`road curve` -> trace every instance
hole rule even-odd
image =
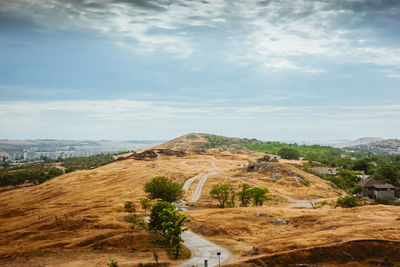
[[[177,266],[181,267],[204,266],[204,261],[207,260],[209,266],[211,267],[220,265],[219,264],[217,252],[221,252],[220,259],[219,259],[221,264],[228,262],[232,258],[232,254],[227,250],[205,239],[199,235],[187,230],[182,234],[182,238],[186,247],[191,250],[193,258]],[[209,176],[216,174],[216,170],[217,168],[215,162],[210,160],[206,160],[211,164],[212,168],[205,172],[191,178],[186,181],[183,186],[184,191],[187,192],[192,184],[196,179],[200,179],[195,189],[190,202],[195,202],[200,198],[203,187],[205,183]],[[182,210],[186,210],[183,206]]]
[[[210,175],[212,175],[216,174],[216,172],[213,168],[212,171],[203,175],[198,183],[192,196],[191,202],[195,202],[196,201],[200,198],[203,187],[206,181]]]
[[[308,200],[300,200],[294,199],[290,197],[277,192],[278,191],[272,190],[270,190],[271,192],[276,194],[284,198],[293,203],[289,204],[288,207],[291,208],[312,208],[312,206],[313,204],[327,200],[337,199],[338,197],[321,198]]]
[[[204,266],[204,260],[207,260],[209,267],[218,266],[219,264],[218,259],[217,252],[221,252],[220,259],[220,264],[226,263],[232,258],[232,254],[227,250],[215,244],[188,230],[183,233],[182,237],[184,241],[184,245],[191,250],[193,258],[177,266],[181,267]]]

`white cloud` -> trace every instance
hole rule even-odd
[[[210,0],[205,3],[201,1],[186,1],[182,0],[157,2],[165,11],[156,11],[150,8],[140,8],[132,3],[107,0],[91,3],[103,5],[98,7],[87,7],[88,1],[71,3],[59,0],[39,0],[35,1],[21,0],[6,1],[1,7],[7,12],[13,12],[32,17],[39,23],[46,23],[49,27],[74,28],[89,28],[103,33],[108,36],[119,46],[137,53],[153,53],[161,51],[185,59],[206,49],[210,37],[197,32],[192,32],[193,27],[208,27],[219,32],[218,41],[220,51],[210,51],[215,54],[222,53],[227,62],[233,62],[240,65],[257,65],[267,71],[296,71],[310,73],[324,72],[324,66],[316,66],[314,60],[332,60],[338,62],[372,64],[381,68],[389,77],[398,78],[400,71],[400,51],[397,44],[391,45],[382,43],[375,33],[376,28],[353,28],[346,25],[342,20],[361,21],[366,19],[363,14],[334,4],[329,1],[311,1],[307,0],[289,1],[270,1],[268,5],[263,6],[254,1]],[[387,9],[388,14],[400,12],[398,8]],[[383,11],[378,11],[372,15],[384,16]],[[364,3],[356,1],[359,5]]]

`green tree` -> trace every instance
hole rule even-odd
[[[168,202],[163,201],[159,202],[158,202],[152,207],[150,217],[148,228],[154,232],[157,232],[162,231],[164,234],[165,230],[162,225],[163,222],[162,213],[165,210],[171,209],[175,209],[175,205],[172,204]]]
[[[149,182],[145,184],[145,191],[148,195],[148,198],[153,199],[160,199],[167,202],[175,202],[183,199],[185,192],[182,187],[179,183],[174,182],[166,177],[155,177]]]
[[[238,193],[239,198],[241,202],[241,206],[246,207],[248,206],[250,201],[252,197],[252,193],[249,184],[244,183],[240,185],[240,190]]]
[[[151,206],[151,200],[148,198],[142,198],[140,201],[142,209],[143,209],[145,213],[145,217],[146,215],[147,208],[148,210]]]
[[[228,184],[217,184],[219,185],[214,185],[211,191],[210,190],[210,195],[214,198],[218,200],[221,208],[225,208],[226,203],[228,200],[229,195],[231,190],[231,186]]]
[[[230,207],[235,207],[235,199],[237,194],[236,193],[237,188],[232,186],[230,186],[229,191],[229,200],[227,202],[227,206]]]
[[[256,206],[262,206],[264,201],[270,199],[265,195],[270,192],[269,191],[268,188],[264,187],[265,188],[259,187],[255,187],[250,190],[252,198],[253,198],[253,204]]]
[[[164,231],[164,240],[168,242],[171,247],[176,259],[179,257],[179,253],[182,249],[182,245],[183,239],[181,238],[181,234],[188,229],[182,227],[184,223],[187,219],[187,216],[183,214],[180,214],[176,211],[174,205],[173,207],[167,208],[162,211],[160,215],[162,222],[162,227]]]
[[[357,185],[357,186],[351,189],[351,193],[354,194],[358,194],[362,192],[363,192],[363,187],[361,185]]]
[[[296,149],[290,148],[283,148],[279,150],[278,153],[279,156],[284,159],[299,159],[300,154]]]
[[[368,171],[371,166],[370,162],[365,158],[364,158],[356,160],[353,164],[352,169],[353,170],[364,171],[364,173],[368,173]]]
[[[400,186],[400,171],[398,167],[395,164],[391,163],[386,163],[377,167],[374,177],[378,180],[384,181],[396,186]]]
[[[339,172],[340,177],[342,178],[347,188],[352,187],[356,184],[362,179],[355,174],[357,173],[349,170],[344,169],[340,169]]]

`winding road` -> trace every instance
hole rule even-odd
[[[187,261],[177,266],[181,267],[204,266],[204,262],[206,259],[209,267],[215,266],[229,262],[232,258],[232,254],[228,250],[221,247],[188,230],[183,233],[182,237],[184,241],[184,245],[191,250],[193,257]],[[186,193],[189,189],[195,180],[200,179],[196,186],[190,202],[194,202],[199,200],[203,187],[209,176],[216,174],[218,169],[214,161],[210,160],[206,160],[211,164],[212,168],[205,172],[197,175],[189,179],[184,183],[183,188]],[[294,203],[288,205],[289,208],[297,208],[301,207],[308,208],[312,208],[312,203],[315,203],[326,200],[335,199],[338,197],[325,198],[321,198],[309,200],[297,200],[272,190],[270,191]],[[257,185],[246,181],[242,181],[254,185]],[[220,252],[220,257],[217,256],[217,252]],[[182,210],[186,210],[186,208],[182,206]]]
[[[188,230],[182,234],[182,238],[186,247],[191,250],[193,257],[185,263],[178,265],[180,267],[203,266],[206,259],[209,267],[218,266],[220,262],[220,264],[226,263],[232,258],[232,254],[228,250],[221,247]],[[191,178],[186,181],[183,186],[183,189],[187,192],[192,184],[195,180],[200,179],[196,186],[190,202],[195,202],[200,198],[203,187],[209,176],[213,175],[217,173],[217,167],[214,161],[210,160],[206,160],[211,164],[212,168],[205,172]],[[217,252],[220,252],[220,257],[217,256]]]

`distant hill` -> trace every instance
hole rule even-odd
[[[349,147],[355,146],[364,145],[374,142],[378,142],[384,140],[383,138],[373,137],[363,137],[355,140],[349,141],[344,141],[333,144],[331,145],[334,147],[340,148]]]
[[[360,141],[360,143],[353,145],[349,145],[343,148],[346,150],[361,151],[372,151],[377,152],[396,153],[400,153],[400,139],[380,139],[378,140],[373,140],[369,142],[364,142]]]

